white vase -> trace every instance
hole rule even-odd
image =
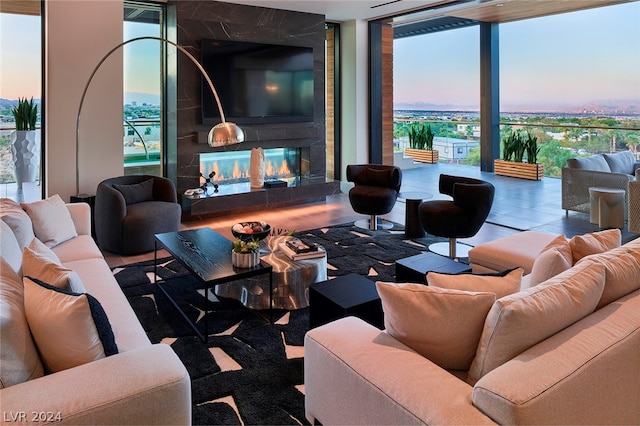
[[[11,149],[15,170],[15,174],[18,190],[22,190],[22,182],[35,182],[38,173],[40,161],[40,130],[17,130],[11,133]]]
[[[238,253],[232,250],[232,264],[240,268],[251,268],[257,265],[260,261],[259,252],[242,253]]]
[[[252,148],[251,152],[250,163],[250,184],[252,188],[262,188],[264,185],[265,167],[266,169],[265,162],[264,153],[262,148]]]

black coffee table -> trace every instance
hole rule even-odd
[[[209,312],[209,292],[215,285],[263,274],[269,274],[270,288],[269,318],[272,323],[273,294],[272,266],[262,261],[253,268],[239,268],[233,265],[231,259],[232,242],[217,232],[209,228],[197,229],[159,234],[155,234],[154,267],[154,281],[196,333],[206,343],[208,336],[208,322],[206,317]],[[205,334],[203,335],[171,296],[167,290],[163,287],[164,281],[156,282],[157,251],[163,247],[180,263],[201,282],[201,288],[205,289],[206,308],[205,317]]]
[[[427,252],[402,259],[396,261],[396,282],[407,282],[422,283],[426,284],[426,273],[429,271],[454,274],[470,271],[471,267],[467,264],[456,261],[448,257],[431,252]]]

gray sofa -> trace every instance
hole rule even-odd
[[[586,213],[590,213],[590,206],[589,187],[602,187],[620,189],[625,190],[625,205],[628,205],[628,182],[635,181],[635,170],[640,167],[640,162],[637,162],[633,154],[629,150],[616,153],[606,154],[598,154],[588,157],[580,157],[567,160],[566,166],[562,170],[562,207],[568,214],[568,210]]]
[[[1,421],[17,421],[30,423],[46,421],[73,424],[191,424],[191,388],[189,375],[182,363],[169,345],[151,343],[90,234],[91,224],[89,205],[84,203],[66,204],[77,235],[59,244],[48,243],[64,268],[72,270],[81,280],[86,292],[99,301],[109,321],[119,353],[52,373],[47,373],[37,358],[43,359],[41,350],[36,353],[24,302],[26,291],[22,285],[23,259],[25,248],[34,242],[34,228],[29,217],[18,204],[8,199],[1,199],[0,246],[2,268],[0,284],[2,295],[0,310],[1,323],[0,346],[2,361],[0,365],[0,404],[5,417]],[[61,337],[54,333],[52,337],[54,342]],[[35,367],[27,367],[24,375],[25,363],[29,363]]]
[[[445,369],[392,336],[387,330],[381,331],[355,317],[344,318],[309,331],[305,338],[305,371],[306,417],[312,424],[316,420],[325,425],[338,424],[579,424],[640,424],[640,241],[636,240],[622,246],[588,257],[546,282],[496,300],[483,326],[478,351],[469,371]],[[471,378],[483,346],[500,334],[493,321],[501,321],[506,325],[520,317],[516,310],[496,310],[496,306],[516,302],[541,314],[531,316],[527,325],[517,324],[501,337],[507,344],[536,336],[535,343],[514,354],[478,378]],[[557,305],[567,294],[565,285],[570,282],[579,285],[595,278],[605,284],[595,296],[599,306],[551,333],[542,332],[557,319],[564,319],[581,298],[568,297],[566,306]],[[561,297],[546,299],[550,303],[541,308],[536,295],[556,290]],[[624,257],[626,267],[619,267]]]

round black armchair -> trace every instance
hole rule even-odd
[[[127,175],[104,180],[99,184],[96,192],[95,209],[95,219],[97,243],[101,249],[111,252],[129,255],[152,251],[154,247],[154,234],[159,233],[179,231],[181,216],[181,206],[177,202],[177,195],[175,187],[172,181],[166,178],[148,175]]]
[[[402,174],[401,169],[395,166],[374,164],[362,164],[358,165],[348,165],[346,170],[347,174],[347,180],[356,184],[349,192],[349,200],[355,212],[369,215],[371,219],[356,221],[355,225],[361,228],[376,230],[380,228],[387,229],[391,228],[392,224],[377,217],[378,215],[387,214],[393,209],[401,188]]]
[[[490,183],[477,179],[441,174],[439,180],[439,189],[440,193],[451,196],[454,200],[433,200],[422,202],[419,207],[420,217],[423,227],[428,234],[449,238],[449,243],[439,243],[433,244],[428,248],[433,252],[446,255],[448,246],[448,255],[453,258],[458,257],[467,257],[470,246],[456,243],[457,238],[466,238],[474,236],[484,223],[490,212],[496,188]]]

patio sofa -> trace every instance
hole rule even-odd
[[[566,161],[566,165],[562,170],[562,207],[568,214],[569,210],[586,213],[590,213],[590,204],[589,187],[603,187],[625,190],[625,206],[628,206],[628,181],[635,181],[635,172],[640,165],[629,150],[616,153],[606,154],[598,154],[588,157],[573,158]],[[625,217],[627,210],[625,207]]]
[[[469,369],[451,368],[435,355],[427,357],[422,351],[431,350],[437,354],[439,347],[421,347],[410,340],[411,331],[404,335],[388,324],[407,314],[405,309],[389,312],[381,290],[388,291],[390,284],[377,283],[385,312],[386,330],[381,331],[355,317],[347,317],[308,331],[305,340],[305,387],[307,420],[326,424],[640,424],[640,241],[634,240],[624,245],[584,257],[560,273],[539,284],[488,302],[489,311],[484,321],[478,321],[480,339],[468,339],[476,348]],[[428,319],[413,319],[413,324],[423,327],[423,338],[453,340],[465,334],[462,329],[453,333],[447,322],[456,322],[469,316],[465,309],[449,315],[443,313],[441,318],[427,311]],[[480,300],[493,293],[486,289],[460,294],[456,291],[415,284],[395,284],[397,292],[411,288],[413,300],[431,287],[430,293],[450,293],[454,296]],[[455,358],[461,351],[452,351],[445,356]],[[556,236],[555,243],[562,242],[563,236]]]
[[[191,424],[191,396],[190,377],[182,363],[169,345],[151,343],[90,234],[91,229],[90,208],[86,203],[66,204],[57,195],[45,200],[20,205],[8,199],[0,199],[1,262],[0,297],[0,398],[4,422],[91,424]],[[96,299],[102,309],[96,307]],[[42,283],[54,284],[55,288]]]

